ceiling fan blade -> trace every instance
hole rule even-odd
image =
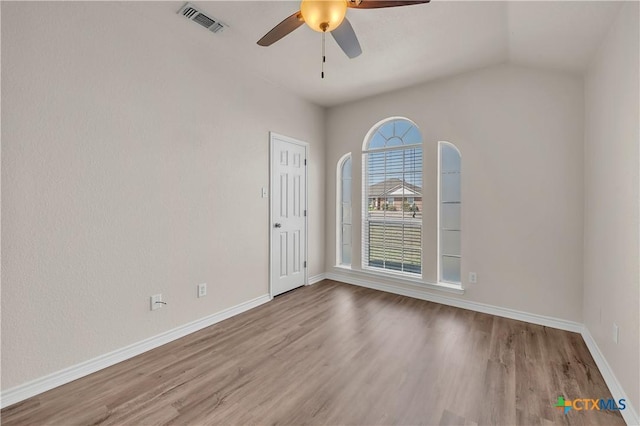
[[[304,24],[304,19],[302,16],[300,10],[285,19],[277,25],[258,41],[257,44],[261,46],[269,46],[295,30],[299,27]]]
[[[337,43],[349,58],[354,58],[358,56],[362,53],[362,50],[359,42],[351,24],[345,17],[343,21],[335,30],[330,32]]]
[[[429,0],[359,0],[348,0],[348,7],[352,8],[363,9],[368,9],[383,8],[403,6],[428,3],[431,1]]]

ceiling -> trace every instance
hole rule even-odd
[[[321,34],[303,26],[270,47],[259,47],[256,41],[283,19],[299,9],[299,2],[281,1],[191,1],[206,14],[230,25],[223,33],[214,34],[176,14],[184,2],[146,2],[128,3],[127,7],[137,9],[139,13],[187,42],[196,42],[221,59],[269,81],[319,105],[331,106],[446,76],[505,62],[582,74],[621,7],[621,2],[611,1],[448,1],[434,0],[427,4],[386,9],[364,10],[349,9],[347,15],[359,38],[364,53],[355,59],[348,59],[330,36],[327,37],[325,78],[321,80]]]

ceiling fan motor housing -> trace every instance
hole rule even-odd
[[[331,31],[335,29],[341,24],[345,17],[347,9],[347,0],[301,0],[300,11],[305,22],[313,31],[322,32]]]

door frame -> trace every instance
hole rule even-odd
[[[309,218],[308,199],[309,177],[308,169],[309,161],[309,143],[286,136],[270,131],[269,134],[269,221],[268,225],[269,239],[269,266],[268,270],[269,278],[269,295],[272,300],[274,296],[273,293],[272,272],[273,264],[273,253],[272,249],[273,239],[273,198],[274,178],[273,174],[274,146],[274,140],[276,139],[303,147],[305,151],[305,158],[306,162],[304,171],[305,175],[305,186],[304,209],[307,213],[305,216],[305,223],[304,227],[305,237],[305,259],[303,260],[307,265],[304,269],[304,286],[308,285],[308,239],[308,228]]]

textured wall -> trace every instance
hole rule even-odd
[[[626,392],[636,411],[640,408],[640,302],[639,198],[639,142],[640,92],[639,45],[640,32],[638,2],[630,2],[625,4],[589,69],[585,83],[586,114],[585,119],[585,172],[584,321]],[[612,339],[613,322],[619,326],[619,343],[615,344]]]
[[[324,111],[234,67],[232,62],[216,55],[207,32],[194,27],[194,40],[181,40],[169,28],[129,13],[125,3],[2,3],[2,389],[7,389],[268,293],[268,199],[260,197],[260,188],[269,184],[269,130],[310,142],[310,212],[309,258],[310,276],[324,272]],[[169,307],[150,313],[148,296],[161,292]],[[208,282],[208,296],[196,299],[196,283]]]
[[[404,116],[414,121],[423,133],[425,165],[424,181],[425,204],[423,224],[424,280],[434,282],[437,278],[436,188],[437,176],[437,141],[448,141],[457,145],[462,154],[462,274],[466,290],[465,299],[575,321],[582,319],[583,113],[583,87],[581,78],[561,73],[505,65],[480,70],[333,108],[328,111],[327,120],[327,270],[335,270],[335,179],[336,161],[346,152],[353,152],[354,269],[360,269],[360,232],[362,142],[368,130],[379,121],[390,116]],[[478,284],[467,284],[468,271],[478,272]]]

